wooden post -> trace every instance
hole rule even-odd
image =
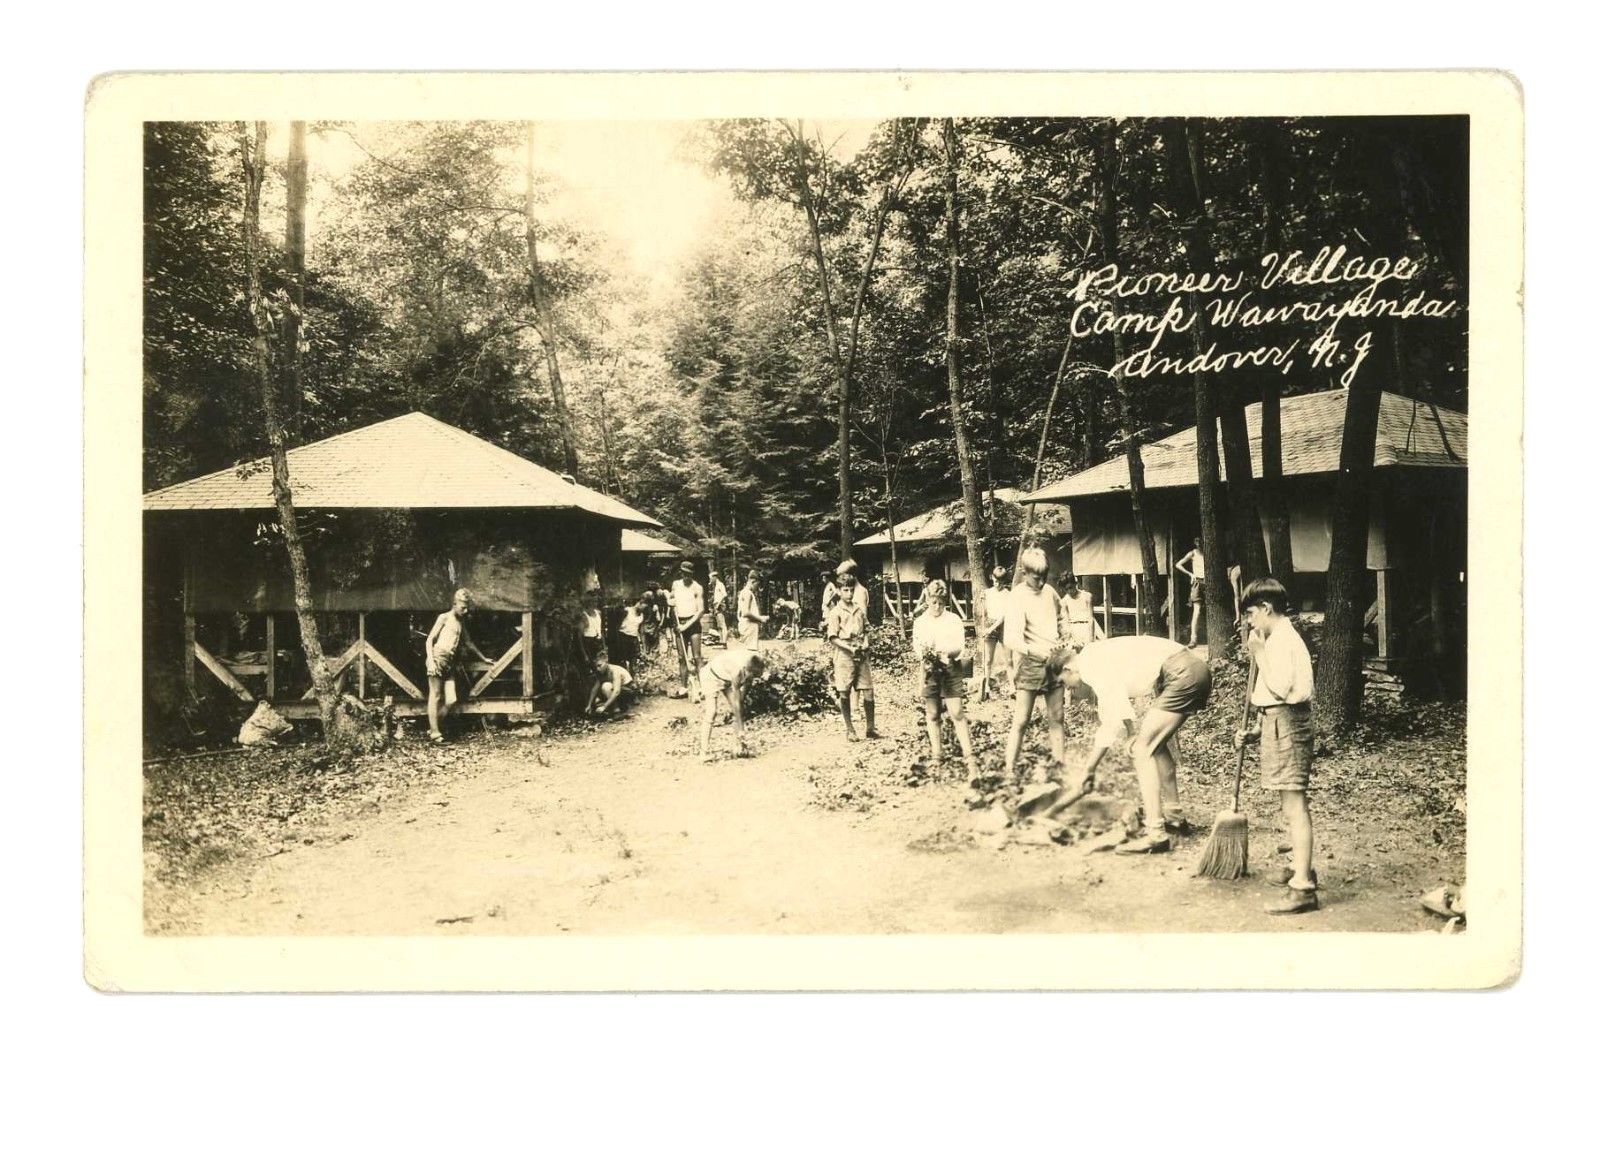
[[[184,655],[185,681],[187,689],[193,694],[196,686],[195,669],[195,644],[196,636],[195,619],[193,615],[186,613],[184,619]]]
[[[1142,598],[1141,591],[1142,579],[1137,577],[1134,581],[1135,601],[1135,635],[1142,635]]]
[[[1102,612],[1105,636],[1109,639],[1112,635],[1112,616],[1109,592],[1109,576],[1102,575]]]
[[[366,696],[366,682],[367,664],[365,652],[366,638],[366,612],[358,612],[358,638],[361,645],[361,653],[357,659],[357,693],[358,699],[364,700]]]
[[[525,699],[533,697],[535,693],[533,652],[534,640],[533,614],[525,611],[522,615],[522,628],[523,640],[521,670],[522,674],[522,695]]]
[[[275,616],[269,611],[265,617],[266,639],[266,698],[270,701],[277,698],[276,655],[277,643],[276,639]]]
[[[1382,667],[1387,668],[1391,653],[1391,636],[1392,614],[1390,598],[1392,593],[1389,585],[1387,569],[1377,569],[1376,573],[1377,589],[1376,599],[1377,603],[1377,657]]]

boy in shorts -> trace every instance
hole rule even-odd
[[[844,561],[838,568],[839,593],[830,610],[826,622],[826,634],[833,658],[834,683],[848,739],[853,742],[860,739],[852,719],[851,698],[852,690],[860,697],[866,721],[866,737],[873,740],[879,736],[875,723],[875,701],[871,671],[867,650],[867,613],[864,596],[858,594],[856,567],[853,561]]]
[[[1129,855],[1170,851],[1169,825],[1183,827],[1177,787],[1178,752],[1176,735],[1188,717],[1208,704],[1212,682],[1209,666],[1187,647],[1162,637],[1148,635],[1115,637],[1095,642],[1068,659],[1062,677],[1073,697],[1094,702],[1099,724],[1083,773],[1087,785],[1107,751],[1131,732],[1130,752],[1143,801],[1144,823],[1142,834],[1117,847],[1117,852]],[[1154,694],[1154,701],[1135,727],[1134,697]]]
[[[1313,832],[1307,796],[1312,763],[1313,733],[1312,722],[1313,668],[1306,644],[1288,617],[1288,591],[1274,578],[1254,580],[1242,592],[1241,607],[1250,631],[1246,645],[1255,662],[1256,674],[1250,704],[1257,710],[1258,724],[1250,732],[1235,735],[1235,745],[1260,740],[1260,768],[1264,789],[1277,792],[1289,832],[1292,870],[1285,895],[1263,909],[1269,914],[1294,914],[1318,909],[1316,876],[1311,867]]]
[[[467,618],[473,606],[473,595],[465,588],[455,591],[451,608],[436,619],[425,641],[425,669],[428,681],[428,716],[431,740],[437,744],[444,741],[440,722],[455,704],[446,691],[447,681],[454,687],[457,677],[466,670],[464,653],[469,652],[482,662],[488,660],[472,641],[467,629]]]
[[[699,744],[701,762],[710,761],[709,745],[720,699],[725,701],[730,711],[736,739],[738,756],[747,754],[743,733],[742,694],[750,680],[760,675],[764,665],[762,656],[753,649],[734,647],[717,653],[701,669],[699,679],[705,700]]]
[[[633,676],[627,668],[609,662],[603,654],[595,659],[594,666],[596,681],[591,689],[585,713],[595,716],[619,715],[637,699],[637,690]]]
[[[1048,560],[1042,549],[1028,548],[1020,557],[1017,579],[1007,597],[1002,643],[1012,656],[1011,678],[1014,689],[1012,724],[1005,754],[1006,779],[1018,783],[1015,774],[1024,734],[1039,694],[1045,697],[1052,760],[1058,765],[1064,764],[1063,687],[1059,675],[1064,657],[1065,617],[1058,593],[1047,582]]]
[[[928,609],[913,625],[912,646],[922,665],[921,693],[933,767],[937,770],[942,760],[941,705],[948,712],[965,760],[969,783],[977,779],[979,773],[964,712],[966,681],[961,671],[961,659],[965,649],[965,633],[961,619],[956,613],[946,611],[948,590],[943,580],[933,580],[928,586]]]

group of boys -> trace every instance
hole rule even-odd
[[[1212,679],[1209,664],[1191,649],[1158,635],[1099,638],[1047,581],[1048,561],[1041,549],[1027,549],[1021,556],[1016,581],[1002,598],[991,595],[987,605],[1000,609],[999,637],[1010,654],[1014,705],[1004,759],[1006,778],[1018,784],[1045,784],[1040,770],[1027,782],[1016,776],[1025,730],[1040,697],[1045,703],[1051,760],[1065,773],[1064,703],[1068,696],[1093,705],[1099,723],[1086,758],[1066,793],[1074,798],[1090,790],[1104,756],[1126,738],[1142,800],[1143,828],[1115,849],[1120,854],[1137,855],[1169,852],[1172,834],[1188,827],[1178,796],[1179,730],[1211,699]],[[1318,908],[1316,872],[1312,868],[1313,832],[1307,797],[1312,761],[1312,667],[1308,649],[1289,617],[1288,592],[1276,579],[1262,578],[1243,588],[1241,600],[1252,670],[1248,700],[1257,722],[1235,734],[1235,747],[1259,741],[1262,786],[1277,793],[1289,832],[1292,865],[1283,897],[1266,907],[1273,914],[1306,912]],[[700,630],[705,611],[704,592],[686,562],[666,598],[685,690],[704,707],[698,748],[706,760],[720,702],[734,725],[738,754],[744,755],[743,693],[764,665],[756,642],[727,647],[701,664]],[[951,717],[972,783],[980,777],[963,711],[965,631],[942,580],[925,588],[927,604],[914,623],[912,642],[922,666],[921,697],[934,760],[941,757],[941,715]],[[879,737],[868,643],[867,596],[854,561],[841,562],[823,593],[822,617],[833,666],[833,686],[848,740],[860,740],[851,704],[860,703],[867,739]],[[430,735],[438,741],[440,710],[449,708],[444,685],[461,667],[463,650],[483,658],[465,629],[472,596],[462,589],[431,629],[426,642]],[[611,664],[601,652],[588,708],[599,715],[621,707],[634,679],[626,667]],[[623,635],[636,635],[652,606],[642,597],[625,615]],[[760,635],[755,578],[749,582],[751,639]],[[1140,717],[1132,701],[1147,694],[1154,700]]]

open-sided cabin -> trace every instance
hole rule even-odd
[[[967,559],[963,500],[956,498],[894,525],[892,541],[888,530],[867,537],[856,543],[866,572],[879,587],[875,590],[886,620],[897,615],[896,576],[908,610],[931,579],[943,579],[964,615],[971,618],[973,582]],[[979,534],[982,540],[992,540],[1000,555],[1000,563],[1010,570],[1028,514],[1019,501],[1024,494],[1016,488],[999,488],[982,494],[985,513],[993,523]],[[1065,571],[1071,564],[1073,524],[1070,513],[1062,506],[1040,505],[1035,511],[1027,542],[1042,547],[1050,559],[1052,571]]]
[[[462,712],[527,713],[564,679],[580,594],[599,574],[619,571],[624,530],[660,527],[654,518],[428,415],[412,413],[296,448],[288,453],[291,487],[309,562],[315,610],[327,659],[347,692],[363,697],[393,696],[397,714],[414,714],[425,706],[424,638],[458,586],[471,589],[477,603],[468,630],[490,661],[469,666],[473,681]],[[289,717],[315,714],[308,669],[300,646],[291,575],[273,501],[270,463],[262,461],[184,481],[144,497],[147,604],[181,622],[184,675],[192,690],[199,675],[212,676],[243,702],[267,699]],[[162,653],[146,651],[147,666]]]
[[[1375,647],[1371,664],[1384,668],[1408,657],[1464,651],[1468,424],[1466,414],[1387,392],[1381,397],[1367,554]],[[1342,440],[1347,393],[1339,390],[1284,398],[1281,402],[1282,490],[1288,510],[1293,572],[1288,591],[1302,610],[1323,610],[1331,539],[1330,514]],[[1120,455],[1021,498],[1070,507],[1074,530],[1073,561],[1076,573],[1095,594],[1108,634],[1138,627],[1137,582],[1141,554],[1134,527],[1126,455]],[[1190,428],[1142,447],[1148,514],[1168,603],[1179,608],[1168,613],[1168,633],[1176,637],[1187,619],[1188,581],[1173,569],[1199,535],[1195,430]],[[1246,408],[1254,475],[1261,476],[1260,404]]]

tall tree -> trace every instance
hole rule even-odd
[[[980,594],[985,585],[985,563],[980,534],[983,527],[982,512],[967,431],[960,371],[959,322],[960,270],[959,178],[960,148],[954,118],[945,118],[942,129],[946,162],[945,189],[948,284],[946,316],[945,353],[950,412],[962,492],[964,531],[969,577],[973,594],[973,612],[980,636],[986,623],[986,598]]]
[[[1140,585],[1141,632],[1156,633],[1160,630],[1157,606],[1160,602],[1158,561],[1147,510],[1145,480],[1141,445],[1143,430],[1136,420],[1134,400],[1124,372],[1119,367],[1112,373],[1118,396],[1122,438],[1128,466],[1130,499],[1141,558]],[[1117,177],[1119,164],[1118,147],[1118,122],[1112,118],[1102,125],[1098,138],[1097,164],[1100,189],[1099,206],[1099,229],[1106,263],[1118,263],[1121,258]],[[1113,329],[1113,363],[1120,366],[1125,357],[1125,340],[1120,327]]]
[[[1288,507],[1283,489],[1281,403],[1281,375],[1270,367],[1259,371],[1259,381],[1262,473],[1257,488],[1259,514],[1266,537],[1268,566],[1271,574],[1292,589],[1293,564]],[[1284,125],[1275,121],[1259,121],[1253,127],[1253,149],[1261,206],[1261,256],[1283,251],[1285,237],[1286,189],[1286,159],[1283,143]]]
[[[526,152],[524,214],[529,291],[541,344],[551,395],[560,429],[563,458],[567,473],[578,479],[580,473],[573,424],[560,371],[558,348],[559,335],[554,307],[550,299],[538,255],[538,228],[536,213],[534,154],[535,148],[535,125],[530,121],[526,126]]]
[[[1223,531],[1221,468],[1218,434],[1217,383],[1209,372],[1201,371],[1193,374],[1199,516],[1206,575],[1204,586],[1207,645],[1217,650],[1232,640],[1233,604],[1225,572],[1232,559]],[[1198,182],[1197,153],[1193,151],[1189,124],[1182,120],[1168,120],[1162,127],[1169,191],[1194,263],[1203,271],[1214,264],[1208,228],[1203,223],[1204,209]],[[1191,296],[1190,302],[1194,317],[1191,333],[1196,354],[1205,351],[1209,332],[1198,300]],[[1249,480],[1248,446],[1242,473],[1229,472],[1230,487]]]
[[[742,194],[751,199],[776,198],[799,207],[805,224],[807,258],[814,268],[827,359],[833,371],[837,418],[837,453],[840,553],[849,559],[854,547],[854,499],[851,446],[853,387],[861,346],[861,330],[870,288],[889,217],[915,166],[917,125],[912,121],[893,120],[881,149],[865,149],[850,173],[840,172],[819,136],[812,137],[804,121],[765,123],[742,121],[720,124],[716,130],[717,150],[713,166],[732,175]],[[839,295],[850,279],[825,244],[825,233],[863,212],[865,252],[855,271],[848,321],[841,334]],[[877,168],[876,192],[868,204],[854,205],[845,190],[868,180]]]
[[[279,382],[275,378],[271,340],[274,326],[262,286],[261,268],[260,199],[266,169],[265,148],[268,126],[259,120],[254,127],[254,140],[243,122],[237,127],[245,181],[243,224],[247,304],[254,327],[253,360],[262,398],[262,410],[271,459],[273,496],[290,564],[300,636],[310,670],[325,739],[335,738],[339,733],[338,693],[324,655],[315,614],[309,569],[293,500],[285,433],[278,403]],[[305,201],[303,180],[290,186],[286,235],[299,238],[303,249]],[[290,166],[304,163],[304,125],[299,132],[292,132]]]

